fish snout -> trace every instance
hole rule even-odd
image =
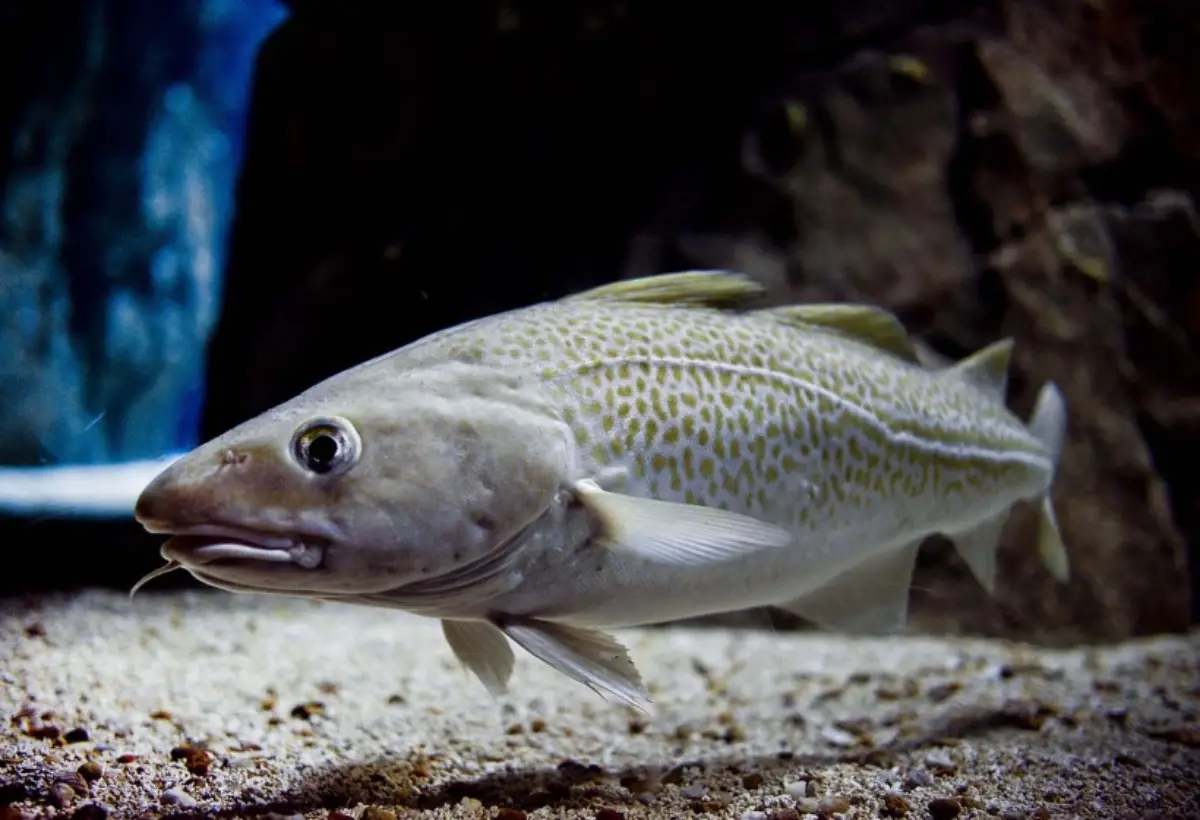
[[[166,534],[173,531],[174,527],[170,522],[177,519],[180,499],[172,468],[168,468],[157,475],[140,493],[135,503],[134,517],[148,532]]]
[[[178,531],[181,526],[208,522],[231,501],[230,492],[236,497],[237,481],[236,472],[244,473],[251,461],[251,454],[247,451],[226,448],[213,453],[197,451],[173,463],[155,477],[145,486],[135,502],[134,517],[148,532],[168,534]]]

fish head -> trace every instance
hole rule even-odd
[[[372,595],[445,575],[489,556],[552,506],[560,491],[571,449],[568,430],[551,405],[540,400],[521,379],[493,369],[453,364],[398,375],[370,369],[338,377],[209,441],[170,465],[146,486],[136,504],[135,516],[148,531],[172,536],[160,550],[169,567],[182,567],[202,581],[224,589],[319,597]]]

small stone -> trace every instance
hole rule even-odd
[[[324,703],[317,701],[312,701],[299,704],[290,711],[290,715],[294,718],[308,720],[315,716],[319,716],[325,714],[325,707]]]
[[[668,785],[676,785],[681,784],[686,766],[680,765],[673,768],[662,777],[661,782]]]
[[[26,731],[27,735],[35,739],[52,740],[58,739],[62,733],[59,727],[52,725],[40,725],[32,727]]]
[[[938,750],[930,753],[925,757],[924,762],[927,766],[940,773],[951,773],[957,770],[956,765],[946,752]]]
[[[839,814],[843,814],[849,811],[851,807],[851,802],[847,797],[840,795],[831,795],[819,800],[817,813],[822,815]]]
[[[908,802],[908,801],[896,794],[888,793],[882,797],[882,806],[880,810],[881,816],[893,818],[901,818],[906,817],[912,806]]]
[[[604,807],[598,810],[594,816],[596,820],[625,820],[626,817],[624,813],[616,809]]]
[[[376,807],[369,807],[364,810],[360,820],[397,820],[397,815],[392,811]]]
[[[661,781],[651,777],[634,775],[628,775],[620,779],[620,784],[634,795],[653,792],[659,789]]]
[[[697,800],[703,797],[705,793],[705,788],[703,784],[699,783],[691,783],[681,789],[682,796],[690,800]]]
[[[877,748],[869,751],[862,758],[863,765],[882,769],[891,769],[894,765],[894,755],[886,749],[882,748]],[[893,740],[898,733],[892,731],[889,740]],[[879,742],[879,737],[877,734],[875,742]]]
[[[827,727],[821,731],[821,737],[829,744],[843,748],[853,746],[858,742],[858,738],[849,732],[835,727]]]
[[[57,807],[62,808],[66,806],[76,798],[77,794],[70,786],[63,782],[59,781],[54,783],[49,790],[50,801]]]
[[[163,792],[160,797],[161,802],[167,805],[192,806],[196,804],[196,800],[181,790],[172,788]]]
[[[904,781],[906,788],[910,789],[933,786],[934,780],[931,774],[923,769],[915,769],[909,771]]]
[[[205,750],[192,744],[184,744],[172,749],[170,755],[173,760],[181,760],[190,773],[199,776],[207,775],[212,762],[212,755]]]
[[[820,801],[814,797],[805,797],[795,801],[796,810],[805,814],[817,814],[820,808]]]
[[[526,820],[527,816],[525,811],[515,808],[501,808],[495,816],[495,820]]]
[[[86,729],[81,727],[77,727],[65,733],[64,740],[68,743],[74,743],[85,742],[89,740],[90,736]]]
[[[948,699],[962,689],[962,684],[955,681],[935,685],[926,692],[926,697],[931,701],[935,703],[939,703]]]
[[[798,811],[794,809],[785,809],[783,810],[775,811],[768,815],[768,820],[801,820],[801,817]]]
[[[744,774],[741,781],[744,789],[751,790],[755,790],[761,787],[764,780],[763,775],[756,772]]]
[[[71,816],[71,820],[105,820],[108,815],[108,810],[101,806],[93,803],[80,806]]]
[[[927,809],[934,820],[951,820],[959,815],[961,808],[959,801],[953,798],[938,798],[933,800],[928,804]]]
[[[56,783],[61,783],[69,787],[75,793],[79,795],[84,795],[88,793],[90,789],[87,780],[77,771],[66,771],[58,774],[55,779]]]
[[[800,799],[808,796],[808,783],[805,781],[794,781],[786,785],[785,789],[788,795],[794,799]]]
[[[96,761],[87,761],[79,766],[77,770],[78,774],[87,782],[94,782],[100,779],[103,775],[103,768],[101,764]]]
[[[721,812],[728,808],[732,800],[727,796],[719,794],[711,799],[695,800],[690,803],[690,807],[693,813],[704,814],[713,814]]]
[[[754,810],[750,810],[745,812],[740,816],[739,820],[767,820],[767,816],[765,812]]]

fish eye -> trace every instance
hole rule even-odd
[[[311,420],[298,429],[293,440],[293,454],[299,464],[314,474],[323,475],[343,472],[355,464],[359,455],[359,439],[353,426],[344,419],[327,417]]]

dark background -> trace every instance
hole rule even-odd
[[[1193,200],[1200,185],[1200,104],[1193,90],[1200,68],[1200,13],[1170,0],[1007,0],[700,4],[641,2],[374,4],[295,0],[254,56],[248,120],[227,185],[201,146],[221,109],[219,84],[205,85],[203,3],[81,2],[7,3],[0,12],[0,69],[11,92],[0,106],[0,275],[5,339],[21,339],[19,367],[0,371],[1,453],[10,465],[58,459],[97,460],[155,456],[196,434],[206,439],[349,365],[448,325],[622,277],[695,267],[737,267],[767,284],[774,300],[867,300],[894,309],[932,356],[959,358],[1005,334],[1016,338],[1010,404],[1025,418],[1043,380],[1063,387],[1072,417],[1055,497],[1075,576],[1065,588],[1051,582],[1034,555],[1028,511],[1016,513],[1002,549],[999,599],[989,600],[944,543],[930,542],[914,582],[913,626],[1063,643],[1177,630],[1196,620],[1194,570],[1200,538],[1200,365],[1200,223]],[[157,563],[158,542],[131,523],[9,518],[0,522],[0,590],[9,595],[95,584],[124,588]],[[172,219],[144,205],[145,165],[163,148],[162,100],[177,122],[162,171]],[[220,246],[218,303],[206,276],[201,239]],[[232,213],[229,233],[204,234],[196,210]],[[175,574],[153,584],[159,589],[194,583]],[[131,316],[125,336],[112,334],[113,316]],[[84,351],[64,365],[63,344]],[[209,181],[197,190],[186,168]]]

